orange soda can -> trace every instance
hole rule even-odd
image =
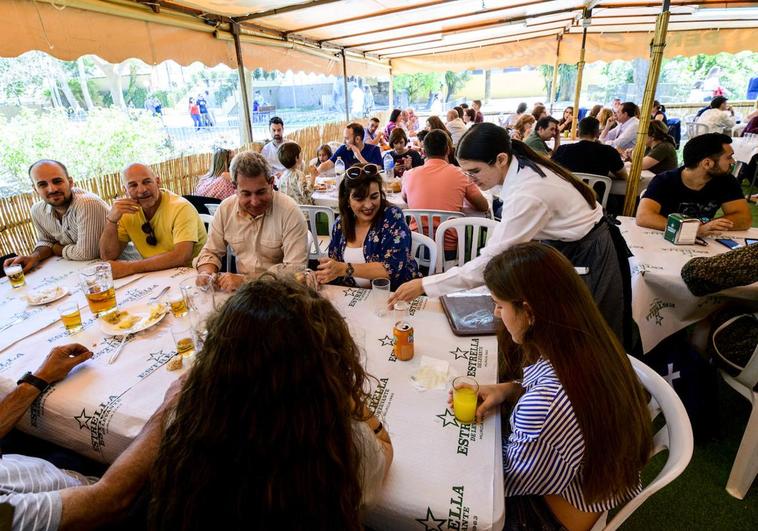
[[[394,341],[394,345],[393,349],[395,357],[399,360],[403,361],[407,361],[412,359],[414,355],[414,329],[408,322],[398,321],[394,326],[393,331]]]

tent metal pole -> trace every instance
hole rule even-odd
[[[243,132],[245,143],[248,144],[253,142],[251,114],[249,100],[249,95],[247,87],[247,82],[240,39],[240,27],[238,22],[231,22],[230,27],[234,41],[238,72],[243,112],[244,123]]]
[[[388,107],[389,112],[390,114],[394,107],[394,85],[392,69],[390,66],[389,78],[388,99]]]
[[[666,40],[667,31],[670,14],[670,0],[664,0],[661,13],[657,17],[655,33],[651,43],[650,52],[651,59],[640,113],[637,138],[632,157],[632,163],[627,182],[623,213],[626,217],[634,214],[638,192],[648,128],[650,121],[652,106],[659,77]]]
[[[553,110],[554,103],[557,98],[557,87],[559,64],[560,53],[560,49],[562,38],[562,34],[558,34],[556,39],[557,41],[555,62],[554,63],[553,74],[550,93],[549,98],[549,114],[552,114]]]
[[[346,121],[350,122],[349,103],[347,73],[346,52],[343,48],[341,53],[342,57],[343,80],[344,88],[345,112],[346,117]]]
[[[577,74],[574,99],[571,135],[572,140],[576,139],[578,125],[579,103],[584,65],[585,67],[585,51],[586,47],[587,25],[588,19],[584,19],[584,23],[579,61],[577,64]]]

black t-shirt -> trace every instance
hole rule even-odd
[[[582,140],[572,144],[560,145],[553,155],[553,160],[565,168],[573,172],[587,173],[604,176],[612,172],[618,172],[624,165],[619,153],[611,146],[588,140]]]
[[[667,217],[670,213],[678,213],[701,219],[705,218],[712,219],[723,203],[743,198],[742,191],[735,178],[731,174],[713,178],[700,190],[693,190],[685,186],[682,180],[682,174],[683,166],[657,175],[650,183],[643,198],[654,200],[661,205],[660,215]]]
[[[394,150],[390,151],[395,163],[394,177],[401,177],[404,171],[423,165],[424,161],[420,154],[411,148],[401,155]],[[409,167],[405,166],[405,161],[406,157],[410,157],[411,161],[411,165]],[[399,161],[401,165],[398,165]]]

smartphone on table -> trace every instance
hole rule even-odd
[[[741,248],[743,245],[732,239],[724,238],[717,238],[716,241],[717,242],[729,248],[730,249],[734,249]]]

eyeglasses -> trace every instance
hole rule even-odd
[[[146,241],[149,245],[153,246],[157,245],[158,242],[153,229],[149,222],[147,221],[141,226],[141,230],[147,235]]]
[[[379,166],[375,164],[367,164],[361,167],[357,166],[350,167],[346,170],[346,174],[347,178],[351,179],[357,179],[364,176],[373,176],[379,174]]]

